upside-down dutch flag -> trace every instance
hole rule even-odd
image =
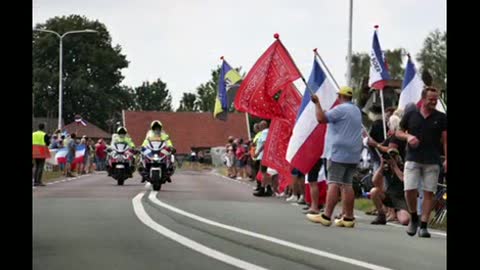
[[[311,100],[311,94],[307,87],[304,93],[303,98],[292,133],[287,150],[286,157],[293,167],[301,171],[302,173],[307,174],[323,154],[327,124],[319,124],[316,118],[315,105]],[[308,85],[313,92],[319,97],[320,104],[325,111],[337,105],[337,91],[316,60],[314,59],[312,71],[308,81]]]
[[[404,109],[407,104],[412,103],[418,104],[421,100],[421,94],[424,87],[424,83],[417,72],[414,64],[411,58],[409,54],[403,82],[402,87],[402,91],[400,94],[398,108]],[[445,113],[445,110],[440,100],[435,107],[439,111]]]
[[[85,145],[81,144],[82,145],[77,145],[76,148],[75,157],[73,163],[83,163],[86,147]],[[55,157],[57,159],[57,163],[59,164],[63,164],[67,163],[68,148],[66,147],[63,148],[58,150]]]
[[[387,82],[387,80],[390,80],[390,76],[380,45],[377,33],[378,26],[375,26],[375,29],[373,38],[372,49],[370,57],[370,63],[369,80],[368,84],[371,88],[379,90],[383,90],[383,89]]]
[[[75,117],[75,122],[78,124],[80,124],[84,126],[87,126],[87,122],[81,117],[78,115]]]
[[[86,150],[86,146],[83,144],[79,144],[81,145],[77,145],[76,148],[74,163],[83,163],[84,159],[85,152]]]
[[[65,164],[67,161],[68,148],[66,147],[59,149],[57,153],[56,154],[55,158],[57,159],[57,163],[60,164]]]

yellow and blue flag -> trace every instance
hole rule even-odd
[[[227,119],[228,110],[234,99],[239,87],[239,82],[241,78],[240,74],[234,69],[224,60],[220,71],[218,90],[215,103],[214,114],[214,118],[226,121]]]

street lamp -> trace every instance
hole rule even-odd
[[[88,29],[82,30],[68,31],[61,35],[55,31],[43,29],[33,29],[33,31],[44,32],[54,34],[59,38],[59,103],[58,124],[58,129],[62,129],[62,113],[63,97],[62,80],[63,62],[62,64],[63,58],[63,38],[68,35],[70,34],[87,33],[97,33],[99,32],[94,30]]]
[[[352,62],[352,36],[353,28],[352,30],[353,18],[353,0],[349,0],[349,27],[348,34],[349,32],[348,38],[348,42],[347,61],[347,85],[353,88],[353,86],[351,83],[351,72],[352,66],[351,68]]]

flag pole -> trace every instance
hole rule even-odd
[[[388,139],[387,138],[386,124],[385,113],[384,97],[383,92],[383,88],[386,86],[383,86],[382,89],[379,90],[380,92],[381,107],[382,111],[382,119],[384,135],[384,140]]]
[[[322,65],[327,72],[330,77],[334,83],[338,90],[339,89],[340,89],[339,85],[333,76],[328,67],[323,60],[323,59],[319,54],[317,51],[317,48],[316,48],[313,50],[315,55],[320,61]]]
[[[351,72],[352,52],[352,34],[353,14],[353,0],[350,0],[349,10],[349,30],[348,43],[347,62],[347,85],[351,87]]]
[[[251,140],[251,135],[250,124],[248,114],[249,113],[245,112],[246,121],[248,134],[248,139]]]

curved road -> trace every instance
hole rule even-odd
[[[354,229],[321,226],[307,221],[299,206],[288,204],[277,198],[253,198],[251,186],[244,182],[228,180],[208,172],[182,171],[174,175],[173,182],[163,186],[160,192],[151,192],[137,177],[126,181],[125,186],[117,186],[115,182],[104,174],[97,174],[33,189],[34,218],[33,231],[33,270],[92,269],[209,269],[433,269],[446,269],[446,235],[442,233],[433,233],[431,240],[407,236],[403,227],[391,226],[374,226],[369,224],[372,218],[357,212],[357,223]]]

